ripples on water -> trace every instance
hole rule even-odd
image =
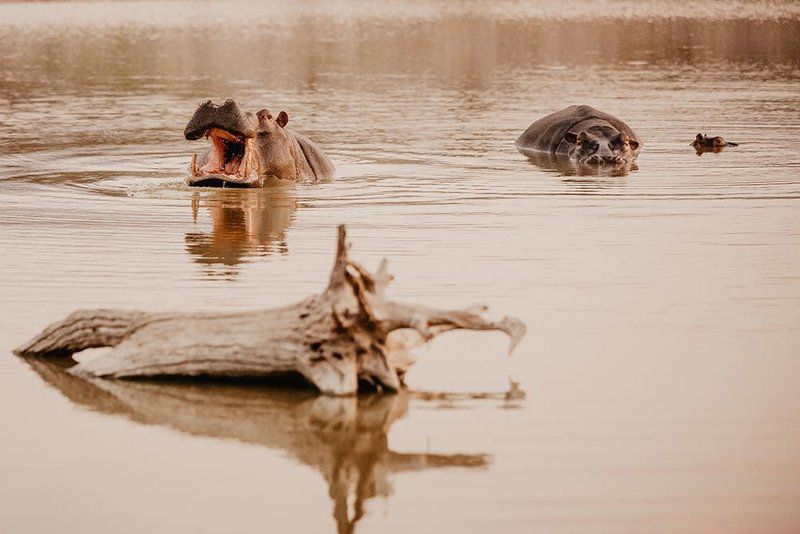
[[[250,531],[255,524],[274,531],[347,530],[355,518],[361,531],[631,531],[646,524],[665,531],[792,531],[798,529],[798,365],[800,139],[800,10],[795,2],[623,2],[496,2],[296,3],[0,3],[0,290],[5,304],[0,339],[5,351],[77,306],[237,310],[286,303],[322,288],[332,257],[335,224],[348,223],[356,257],[370,265],[388,256],[399,298],[446,306],[485,302],[526,320],[530,334],[509,361],[499,335],[452,335],[423,351],[410,379],[416,389],[505,393],[511,377],[528,398],[506,403],[416,397],[373,408],[202,390],[116,387],[110,391],[68,380],[56,367],[29,367],[10,356],[0,359],[3,423],[16,438],[1,447],[0,522],[8,531],[142,529]],[[189,189],[183,185],[191,152],[202,146],[182,140],[184,124],[200,101],[232,97],[250,109],[288,110],[291,126],[320,143],[338,167],[333,183],[247,191]],[[513,141],[533,120],[572,103],[587,103],[620,116],[645,139],[637,168],[626,175],[586,172],[529,160],[514,150]],[[283,433],[320,437],[336,422],[359,430],[331,449],[269,441]],[[741,146],[697,157],[689,144],[697,132],[723,136]],[[386,478],[389,449],[424,454]],[[456,458],[454,470],[422,469],[446,458]],[[174,412],[163,413],[164,396],[172,396]],[[78,518],[75,509],[104,511]]]

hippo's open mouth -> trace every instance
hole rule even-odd
[[[204,137],[210,141],[211,147],[201,155],[193,154],[191,169],[192,175],[187,182],[191,185],[204,186],[222,186],[257,187],[261,186],[258,174],[258,160],[254,149],[257,121],[253,114],[242,112],[234,100],[228,100],[221,105],[215,105],[210,101],[200,105],[186,127],[184,133],[186,140],[198,140]]]
[[[202,164],[199,162],[196,153],[192,159],[192,176],[189,181],[190,185],[223,186],[240,186],[251,187],[259,185],[254,156],[253,139],[241,136],[219,128],[211,128],[205,132],[205,137],[211,141],[211,147]]]

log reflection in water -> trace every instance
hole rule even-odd
[[[479,454],[398,453],[389,449],[387,435],[392,424],[406,415],[413,393],[405,391],[399,394],[340,397],[321,396],[312,390],[265,388],[261,385],[217,382],[107,380],[83,379],[66,372],[75,361],[70,358],[31,359],[25,360],[40,377],[77,405],[102,413],[122,416],[142,424],[163,426],[192,435],[236,440],[287,452],[291,457],[318,470],[327,482],[338,533],[350,533],[364,513],[364,501],[377,496],[388,497],[392,492],[389,478],[392,473],[451,467],[481,468],[489,465],[489,455]]]

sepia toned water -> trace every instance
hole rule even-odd
[[[9,533],[416,532],[800,532],[800,62],[800,7],[792,1],[551,1],[537,2],[128,2],[0,3],[0,477],[0,531]],[[21,361],[11,349],[78,307],[237,311],[291,303],[325,287],[338,223],[347,224],[354,257],[372,269],[385,256],[395,277],[392,298],[446,308],[483,304],[526,321],[529,333],[509,359],[506,339],[495,333],[449,333],[422,349],[407,379],[413,391],[394,396],[335,399],[257,385],[83,381],[64,373],[65,361]],[[234,98],[247,109],[287,110],[291,127],[317,141],[338,167],[335,181],[255,190],[189,189],[183,185],[192,152],[206,143],[184,141],[182,131],[197,104]],[[530,161],[514,150],[513,141],[533,120],[571,104],[585,103],[621,117],[644,139],[637,170],[622,176]],[[724,136],[741,146],[698,156],[688,144],[698,132]]]

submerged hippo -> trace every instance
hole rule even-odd
[[[703,152],[710,151],[720,152],[722,148],[730,146],[734,147],[739,145],[737,143],[724,141],[726,140],[719,136],[711,137],[698,133],[691,144],[699,154]]]
[[[260,187],[268,177],[291,181],[318,181],[332,178],[335,170],[334,165],[318,146],[304,136],[285,128],[288,122],[288,114],[282,110],[276,117],[266,108],[255,113],[243,112],[235,101],[229,100],[218,106],[209,101],[198,107],[185,129],[184,133],[186,140],[196,140],[205,137],[211,141],[211,146],[201,155],[194,154],[192,159],[190,185],[213,185],[247,187]]]
[[[516,141],[516,147],[523,153],[547,153],[567,157],[582,164],[616,164],[631,163],[639,153],[641,141],[632,129],[618,118],[586,105],[574,105],[546,116],[531,124],[527,129]]]

